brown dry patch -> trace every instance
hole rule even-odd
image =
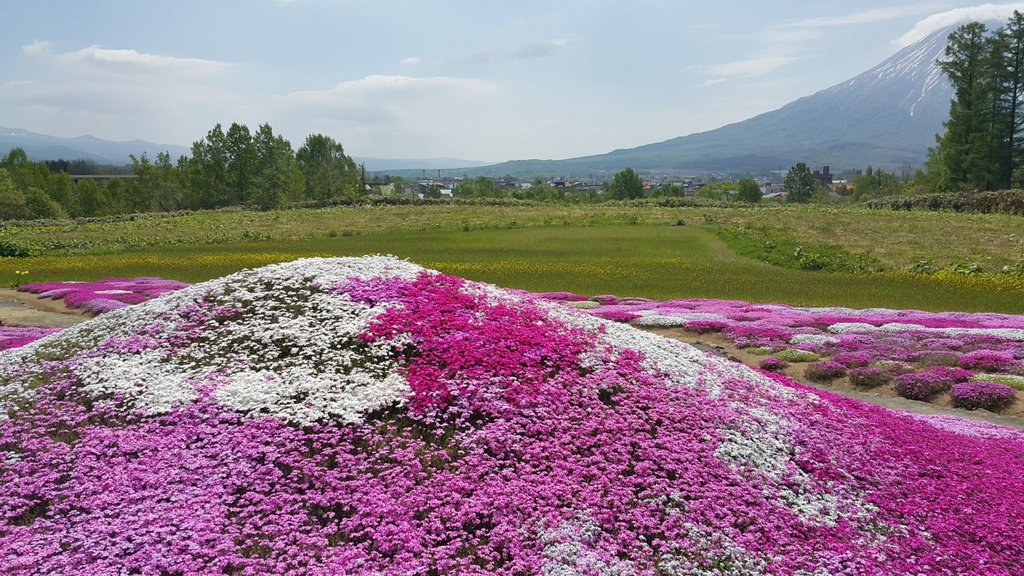
[[[67,307],[63,300],[56,300],[45,298],[40,298],[35,294],[8,289],[0,289],[0,325],[15,326],[69,327],[89,319],[91,315],[83,311]]]

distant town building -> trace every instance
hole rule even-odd
[[[826,187],[830,187],[833,182],[833,176],[830,170],[830,165],[824,165],[821,171],[813,170],[812,176],[819,181],[822,185]]]

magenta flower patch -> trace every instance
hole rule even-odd
[[[158,278],[141,277],[137,278],[113,278],[92,282],[52,282],[21,285],[19,290],[37,294],[42,298],[63,299],[69,308],[82,309],[95,314],[103,313],[129,305],[140,303],[168,292],[179,290],[188,286],[186,283]]]
[[[970,410],[981,409],[993,410],[1003,407],[1013,402],[1015,398],[1015,390],[1009,386],[1000,383],[983,381],[973,381],[954,384],[951,393],[954,405]]]
[[[39,339],[45,336],[59,332],[62,328],[28,327],[0,326],[0,350],[5,350],[22,346]]]

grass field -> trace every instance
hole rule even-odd
[[[261,212],[217,212],[119,222],[67,224],[6,229],[3,237],[33,247],[34,258],[0,260],[0,282],[11,284],[54,279],[68,280],[150,275],[196,282],[251,267],[303,257],[391,253],[451,274],[529,290],[567,290],[588,295],[607,293],[655,298],[702,297],[783,302],[798,305],[835,305],[950,310],[1024,312],[1024,281],[1004,275],[912,275],[899,270],[922,258],[941,264],[964,261],[983,262],[986,269],[1023,260],[1024,219],[1002,216],[875,212],[810,208],[703,208],[423,206]],[[711,231],[724,227],[749,231],[754,239],[773,234],[810,246],[829,245],[843,252],[869,255],[888,271],[871,274],[806,272],[768,264],[736,254]]]

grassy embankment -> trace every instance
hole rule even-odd
[[[205,280],[242,269],[305,256],[354,255],[389,252],[454,275],[532,290],[568,290],[583,294],[611,293],[656,298],[701,297],[783,302],[800,305],[835,305],[950,310],[1024,312],[1024,280],[1006,275],[910,274],[903,271],[910,264],[929,259],[934,266],[975,263],[988,272],[1024,261],[1024,218],[1012,216],[826,209],[812,207],[702,208],[520,206],[401,206],[258,212],[229,211],[131,220],[7,228],[2,237],[32,249],[33,258],[0,260],[0,283],[8,284],[57,279],[95,279],[103,277],[152,275],[191,281]],[[799,270],[819,266],[835,272]]]

